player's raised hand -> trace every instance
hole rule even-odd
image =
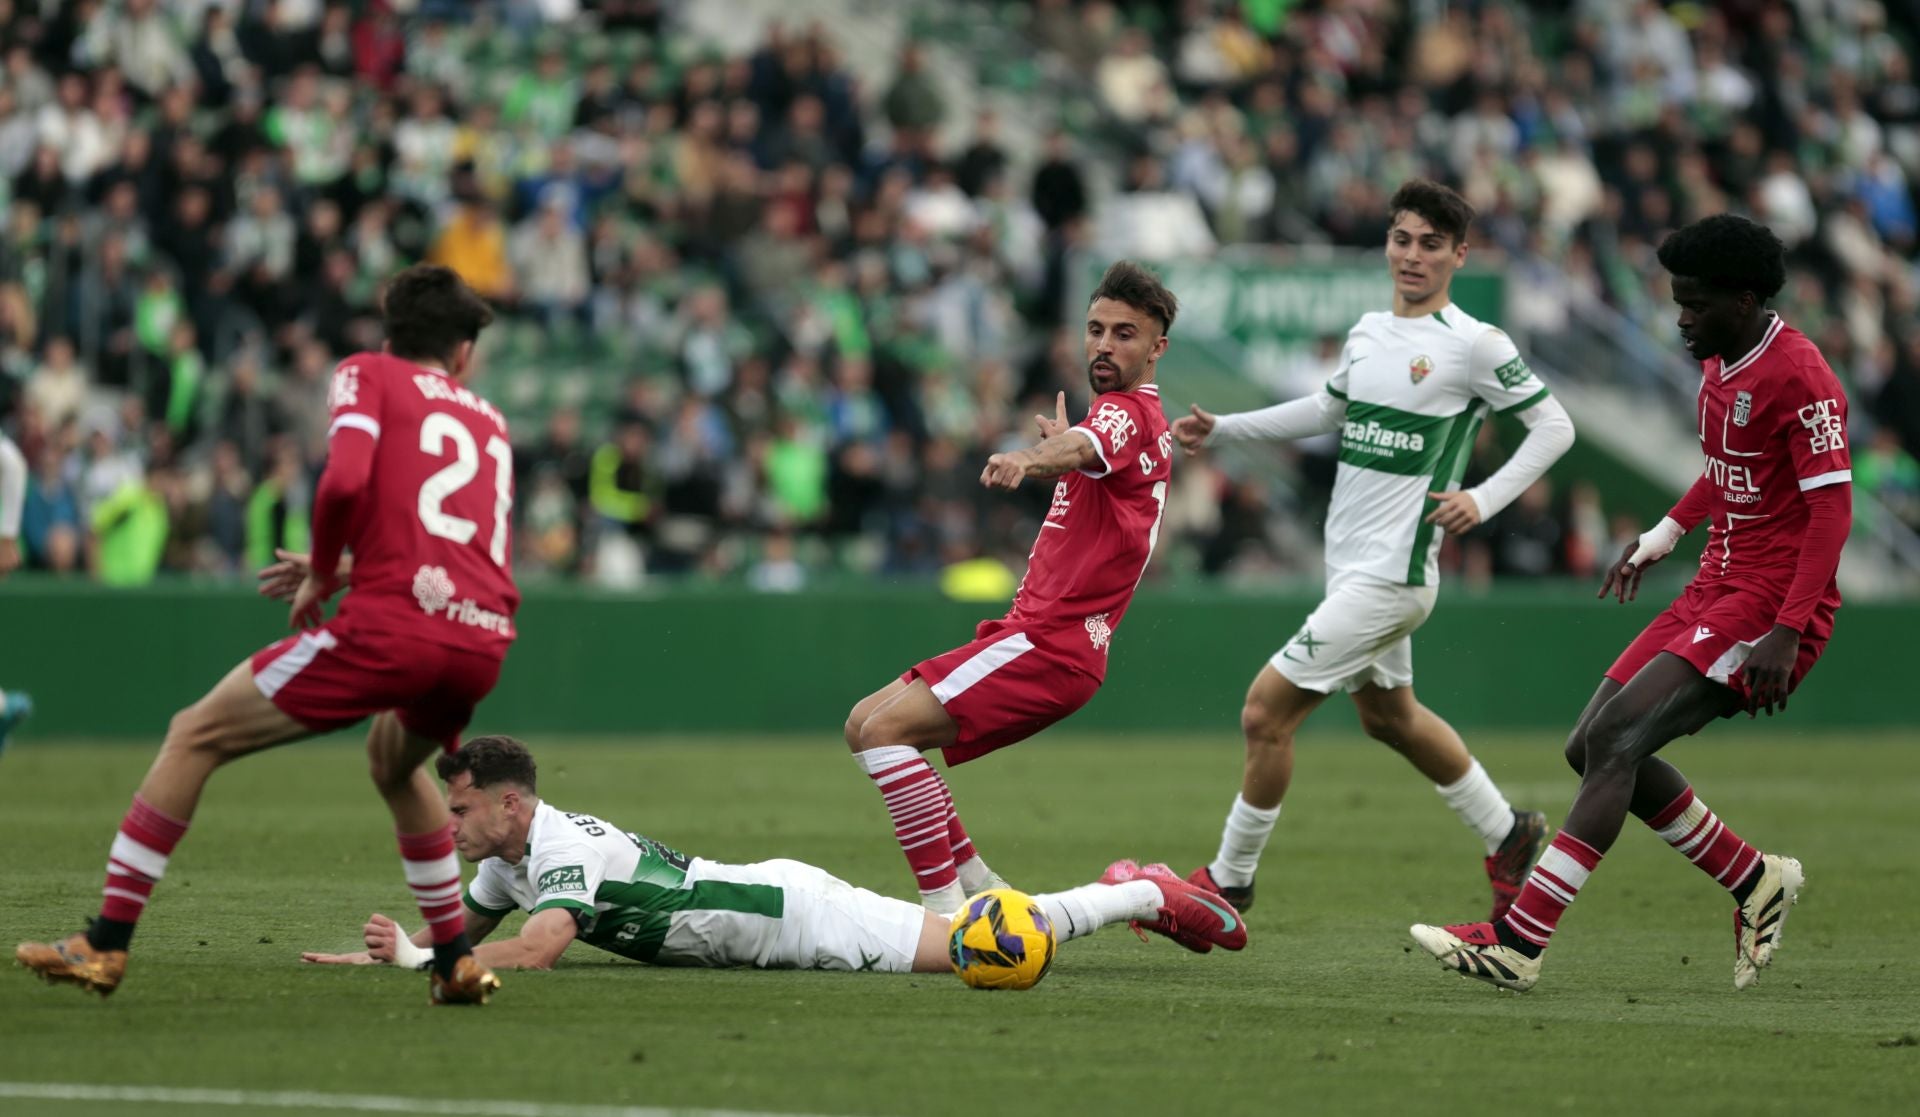
[[[1798,654],[1800,634],[1788,626],[1776,624],[1770,632],[1755,643],[1740,673],[1747,691],[1746,709],[1751,719],[1762,709],[1771,717],[1777,707],[1781,712],[1786,709],[1791,676]]]
[[[1465,533],[1481,523],[1481,513],[1477,502],[1469,492],[1462,490],[1451,492],[1429,492],[1428,496],[1437,502],[1437,508],[1425,518],[1425,522],[1439,527],[1443,530],[1456,535]]]
[[[1659,560],[1650,557],[1638,565],[1631,560],[1639,547],[1637,541],[1626,544],[1618,561],[1608,567],[1603,583],[1596,596],[1602,600],[1612,592],[1621,604],[1635,600],[1644,570]]]
[[[1190,404],[1191,415],[1181,417],[1174,422],[1172,432],[1187,454],[1192,457],[1198,453],[1217,425],[1217,416],[1204,410],[1197,404]]]
[[[308,555],[276,547],[275,554],[277,561],[262,568],[258,573],[258,592],[269,599],[292,602],[309,570],[310,560]]]
[[[1027,454],[1023,451],[994,454],[989,458],[981,476],[981,482],[984,487],[995,489],[1015,490],[1026,476]]]
[[[1063,390],[1057,394],[1055,416],[1050,419],[1043,415],[1035,415],[1035,420],[1042,440],[1064,433],[1070,426],[1066,410],[1066,397]]]

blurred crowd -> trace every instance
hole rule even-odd
[[[1661,329],[1667,315],[1650,248],[1672,223],[1733,206],[1771,222],[1795,249],[1786,315],[1820,342],[1854,390],[1860,477],[1919,511],[1920,335],[1912,327],[1920,91],[1911,78],[1906,8],[1841,0],[1634,5],[1360,0],[1006,4],[1030,42],[1076,72],[1108,117],[1101,135],[1071,134],[1039,115],[1040,151],[1019,159],[991,111],[960,122],[923,46],[906,42],[883,83],[860,83],[830,29],[771,23],[754,49],[725,55],[692,40],[675,0],[0,0],[0,414],[34,466],[23,540],[33,566],[135,585],[164,572],[231,576],[306,541],[309,495],[325,456],[326,381],[338,357],[379,342],[374,300],[382,277],[419,258],[453,265],[500,309],[477,383],[515,422],[519,572],[626,584],[685,573],[792,590],[830,570],[877,574],[1019,570],[1048,494],[985,495],[976,478],[987,453],[1032,438],[1031,414],[1088,398],[1076,320],[1064,316],[1099,198],[1092,164],[1119,135],[1121,193],[1191,195],[1217,242],[1379,244],[1391,187],[1418,173],[1458,183],[1486,216],[1480,240],[1558,296],[1515,300],[1527,336],[1551,338],[1568,299],[1589,299]],[[1200,462],[1178,471],[1159,570],[1233,577],[1314,569],[1328,458],[1312,446],[1276,459],[1277,472]],[[1609,522],[1591,488],[1540,487],[1446,561],[1468,575],[1584,573],[1629,525]]]
[[[1655,250],[1665,231],[1714,212],[1741,211],[1773,227],[1790,249],[1790,282],[1775,305],[1820,346],[1851,393],[1857,480],[1913,526],[1920,518],[1920,268],[1916,268],[1916,202],[1920,200],[1919,4],[1911,0],[1523,0],[1442,3],[1386,0],[1168,0],[1122,3],[1039,0],[1029,5],[1032,35],[1093,83],[1106,116],[1133,146],[1124,189],[1192,196],[1219,243],[1324,243],[1367,248],[1382,242],[1385,200],[1404,179],[1420,174],[1456,184],[1482,214],[1476,248],[1509,274],[1509,328],[1563,374],[1631,378],[1662,355],[1615,347],[1621,320],[1656,338],[1670,337],[1673,312]]]

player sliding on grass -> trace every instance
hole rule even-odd
[[[1402,186],[1392,199],[1386,256],[1394,289],[1392,312],[1366,314],[1350,332],[1338,367],[1323,392],[1254,412],[1215,416],[1196,406],[1172,430],[1189,454],[1221,442],[1341,433],[1338,474],[1325,527],[1327,586],[1325,600],[1252,681],[1240,719],[1247,749],[1242,789],[1230,808],[1216,858],[1187,877],[1247,910],[1252,904],[1255,873],[1292,777],[1294,735],[1312,712],[1336,689],[1350,692],[1365,732],[1405,756],[1484,843],[1495,917],[1505,913],[1545,839],[1544,815],[1514,810],[1450,725],[1414,697],[1411,637],[1432,611],[1437,597],[1439,529],[1461,534],[1486,521],[1538,479],[1574,442],[1573,424],[1501,331],[1467,316],[1450,304],[1450,279],[1466,258],[1473,210],[1456,192],[1418,179]],[[1507,463],[1473,490],[1458,489],[1479,425],[1489,410],[1516,414],[1530,431]]]
[[[1029,737],[1073,713],[1088,701],[1104,680],[1108,649],[1153,551],[1166,498],[1172,445],[1154,379],[1178,305],[1175,297],[1146,270],[1125,261],[1111,265],[1089,301],[1083,346],[1094,397],[1086,420],[1069,427],[1062,394],[1054,419],[1039,419],[1043,440],[1033,448],[991,456],[980,479],[986,487],[1014,490],[1026,479],[1059,479],[1028,561],[1028,569],[1006,617],[980,623],[973,642],[918,664],[856,705],[848,716],[844,735],[862,769],[876,782],[927,909],[951,914],[973,893],[1003,884],[978,856],[952,804],[947,784],[920,754],[939,748],[948,766],[963,763]]]
[[[1454,970],[1505,988],[1525,991],[1538,980],[1542,956],[1560,918],[1633,814],[1731,893],[1736,902],[1734,985],[1744,990],[1772,960],[1784,921],[1804,881],[1799,861],[1758,851],[1730,830],[1694,793],[1683,774],[1655,754],[1666,744],[1736,712],[1780,709],[1825,649],[1841,599],[1834,578],[1851,520],[1850,458],[1846,440],[1847,399],[1814,343],[1765,307],[1786,279],[1782,243],[1766,228],[1742,218],[1721,214],[1669,235],[1657,253],[1671,280],[1683,344],[1703,364],[1697,430],[1706,462],[1702,474],[1661,523],[1628,546],[1599,589],[1625,603],[1635,598],[1642,574],[1704,518],[1710,527],[1699,569],[1683,593],[1635,639],[1609,670],[1570,735],[1565,755],[1583,781],[1566,821],[1508,914],[1494,923],[1412,927],[1415,940]]]
[[[477,704],[492,688],[511,640],[518,597],[509,566],[512,463],[505,421],[494,407],[462,385],[472,371],[475,339],[492,318],[488,307],[449,268],[421,266],[398,273],[383,294],[388,351],[349,356],[332,378],[328,461],[314,498],[311,564],[294,595],[289,619],[302,631],[244,660],[199,701],[174,716],[162,746],[112,844],[101,912],[86,931],[52,944],[22,943],[15,957],[46,979],[109,995],[121,982],[134,929],[214,770],[249,753],[374,718],[368,740],[373,780],[395,819],[406,878],[430,930],[434,958],[429,997],[436,1003],[484,1003],[498,981],[471,956],[459,901],[460,874],[445,804],[421,763],[440,749],[453,747]],[[321,623],[323,606],[346,578],[343,550],[352,550],[352,583],[334,619]]]
[[[454,842],[466,860],[481,863],[465,894],[470,938],[482,940],[514,909],[531,913],[517,937],[476,947],[478,960],[492,968],[550,968],[575,939],[624,957],[660,965],[898,972],[948,972],[950,918],[849,884],[813,866],[788,859],[733,866],[686,855],[593,816],[564,812],[537,797],[536,764],[525,746],[509,737],[478,737],[437,761],[454,819]],[[1164,869],[1117,862],[1098,883],[1035,897],[1062,943],[1122,921],[1165,935],[1193,951],[1243,948],[1247,933],[1229,907]],[[304,953],[303,960],[319,963],[390,963],[419,969],[431,962],[427,931],[406,936],[392,919],[374,913],[363,929],[367,950],[350,954]]]

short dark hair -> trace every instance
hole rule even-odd
[[[1772,298],[1783,288],[1786,276],[1783,242],[1766,226],[1734,214],[1720,214],[1701,219],[1668,235],[1656,250],[1660,264],[1672,275],[1688,277],[1708,286],[1734,293],[1750,291],[1762,302]]]
[[[1406,181],[1396,190],[1389,203],[1389,223],[1395,221],[1401,213],[1411,212],[1425,220],[1437,231],[1447,236],[1456,245],[1465,242],[1476,215],[1474,208],[1456,191],[1438,182],[1419,178]]]
[[[1089,300],[1089,305],[1103,298],[1119,301],[1159,320],[1163,334],[1169,332],[1178,311],[1178,300],[1151,271],[1132,261],[1122,260],[1114,263],[1108,268]]]
[[[471,738],[454,753],[441,755],[436,762],[436,770],[443,782],[463,773],[469,774],[473,787],[484,788],[500,783],[512,783],[520,786],[530,793],[537,792],[537,774],[535,761],[524,744],[509,736],[491,735]]]
[[[422,264],[406,268],[390,278],[382,293],[381,306],[390,352],[407,360],[446,360],[461,342],[473,342],[494,317],[490,307],[450,267]]]

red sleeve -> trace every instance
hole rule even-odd
[[[1803,493],[1809,513],[1793,578],[1785,601],[1775,622],[1804,633],[1812,613],[1833,581],[1844,544],[1850,530],[1852,511],[1851,484],[1826,484]]]
[[[1705,518],[1710,509],[1712,486],[1707,475],[1703,472],[1669,512],[1667,516],[1680,525],[1683,532],[1689,532]]]
[[[381,433],[381,404],[379,381],[362,357],[349,358],[337,368],[329,389],[329,403],[332,420],[328,437],[328,458],[317,487],[311,525],[312,569],[316,576],[328,579],[335,573],[351,527],[358,500],[371,478],[374,456]]]
[[[1071,429],[1085,434],[1093,443],[1101,464],[1098,470],[1090,468],[1082,471],[1093,477],[1103,477],[1112,472],[1115,463],[1122,461],[1129,445],[1136,445],[1145,436],[1138,397],[1131,393],[1110,392],[1097,397],[1091,405],[1088,417]]]
[[[1847,442],[1848,403],[1844,393],[1832,372],[1823,365],[1796,368],[1797,375],[1786,385],[1786,414],[1782,420],[1792,459],[1794,475],[1802,492],[1851,480],[1850,454]]]

